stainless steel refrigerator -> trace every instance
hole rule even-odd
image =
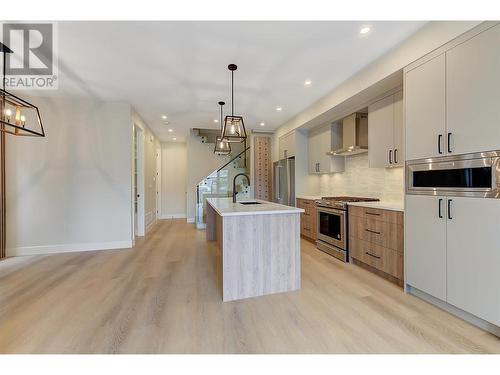
[[[288,158],[273,163],[273,202],[290,206],[295,206],[295,162],[294,158]]]

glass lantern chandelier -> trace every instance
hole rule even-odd
[[[231,143],[240,143],[246,140],[247,136],[244,124],[243,117],[234,115],[234,72],[237,68],[237,64],[231,64],[227,66],[231,73],[231,115],[226,116],[224,122],[222,133],[222,138],[226,140]]]
[[[2,78],[3,82],[2,89],[0,89],[0,132],[11,134],[17,136],[31,136],[44,137],[45,135],[40,114],[38,107],[19,97],[7,91],[5,87],[6,69],[6,55],[12,53],[12,50],[0,42],[0,51],[3,55],[3,74]]]
[[[227,155],[231,154],[231,147],[227,139],[223,137],[222,132],[223,134],[223,107],[226,103],[222,101],[217,102],[220,106],[220,117],[221,131],[221,135],[216,137],[215,147],[214,149],[214,153],[218,155]]]

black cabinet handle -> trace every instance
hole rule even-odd
[[[364,253],[374,258],[379,259],[382,257],[376,255],[369,252],[366,252]]]
[[[379,235],[382,233],[380,232],[374,231],[369,229],[365,229],[365,231],[375,234]]]
[[[448,202],[448,219],[451,220],[452,220],[451,211],[451,205],[452,199],[449,199]]]
[[[439,154],[443,154],[442,150],[441,149],[441,141],[443,136],[444,135],[440,134],[438,136],[438,152]]]
[[[389,160],[389,164],[392,164],[392,150],[389,150],[389,157],[388,155]]]
[[[320,163],[318,163],[318,171],[320,174]]]
[[[397,158],[397,151],[399,150],[395,149],[394,150],[394,163],[396,164],[398,163]]]
[[[439,208],[438,210],[438,214],[439,218],[443,218],[442,211],[442,203],[443,199],[439,199],[438,204]]]
[[[447,137],[447,143],[448,153],[452,153],[451,147],[450,142],[451,144],[451,137],[452,133],[450,132],[448,132]]]
[[[378,216],[382,215],[380,213],[376,213],[368,212],[365,211],[365,214],[368,215]]]

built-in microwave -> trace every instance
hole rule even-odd
[[[416,160],[407,162],[406,185],[406,194],[443,195],[466,196],[473,197],[500,198],[500,151],[487,152],[458,155],[451,155],[442,157]]]

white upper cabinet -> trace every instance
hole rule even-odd
[[[395,152],[394,164],[400,166],[405,166],[405,149],[404,132],[403,109],[403,92],[399,90],[394,96],[394,154]]]
[[[446,301],[446,227],[446,197],[407,195],[405,209],[405,267],[406,283],[439,299]]]
[[[411,160],[439,156],[445,154],[445,135],[446,131],[445,126],[446,119],[445,92],[445,55],[444,53],[408,71],[405,75],[405,97],[406,139],[406,159]]]
[[[327,155],[328,152],[342,147],[342,130],[341,125],[336,124],[324,126],[318,129],[313,129],[309,134],[308,142],[309,162],[309,174],[319,174],[341,172],[345,171],[345,158],[342,156],[335,156]]]
[[[449,134],[450,140],[449,151],[454,154],[500,150],[500,25],[491,28],[446,52],[446,97],[447,119],[447,139]]]
[[[369,106],[368,111],[368,158],[370,167],[382,167],[399,166],[404,165],[403,113],[402,112],[402,92],[397,93],[386,97]]]
[[[288,158],[296,156],[295,155],[295,132],[291,132],[279,138],[279,160]]]
[[[368,111],[368,151],[369,167],[385,167],[391,165],[394,158],[393,154],[394,150],[394,135],[393,100],[393,96],[391,95],[369,106]]]
[[[500,209],[500,200],[492,199],[449,197],[450,203],[450,216],[447,221],[447,302],[459,308],[496,325],[500,327],[500,248],[498,240]]]

